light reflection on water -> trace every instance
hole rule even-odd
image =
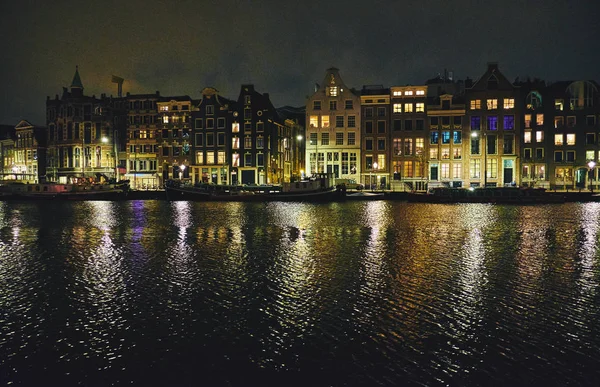
[[[48,379],[68,384],[195,384],[200,373],[208,385],[245,385],[254,380],[283,385],[431,385],[586,384],[590,377],[600,376],[595,360],[600,354],[599,322],[600,312],[598,250],[600,205],[595,203],[540,206],[450,205],[412,204],[382,201],[337,203],[322,205],[294,203],[212,203],[133,201],[129,202],[27,203],[0,203],[0,337],[2,381],[38,384]]]

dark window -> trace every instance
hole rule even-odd
[[[498,128],[497,126],[498,122],[498,117],[496,116],[488,116],[487,119],[488,130],[497,130]]]
[[[439,123],[439,118],[437,117],[431,117],[430,120],[430,125],[433,126],[437,126]]]
[[[378,139],[378,151],[382,151],[385,150],[385,139]]]
[[[368,133],[373,133],[373,122],[371,121],[366,121],[365,124],[365,132]]]
[[[321,110],[321,101],[313,101],[313,110]]]
[[[162,149],[162,155],[165,156],[169,156],[169,147],[163,146]]]
[[[532,156],[532,152],[531,148],[525,148],[524,151],[524,158],[528,160],[529,158],[530,160]]]
[[[344,116],[336,116],[336,127],[339,128],[344,126]]]
[[[566,161],[569,162],[574,162],[575,160],[575,151],[567,151],[566,154]]]
[[[413,130],[413,121],[411,120],[405,120],[404,125],[405,130],[409,131]]]
[[[366,139],[365,142],[365,150],[372,151],[373,149],[373,140],[371,139]]]
[[[353,109],[353,101],[351,100],[345,100],[345,109]]]
[[[417,119],[416,122],[416,130],[424,130],[424,120],[422,119]]]
[[[595,134],[593,133],[587,133],[586,136],[586,145],[594,145],[595,143]]]
[[[385,133],[386,131],[386,122],[384,121],[378,121],[377,124],[377,129],[378,133]]]
[[[396,119],[394,121],[393,131],[397,131],[401,130],[402,126],[402,120]]]
[[[450,125],[450,117],[448,116],[442,116],[442,125]]]
[[[555,151],[554,156],[554,161],[557,162],[562,162],[563,160],[563,152],[561,151]]]
[[[503,154],[513,154],[514,152],[514,144],[513,146],[514,140],[514,136],[512,135],[505,135],[503,139]]]
[[[453,119],[453,123],[455,126],[459,126],[462,125],[462,117],[460,116],[454,116]]]
[[[543,148],[536,148],[536,159],[540,160],[543,159]]]

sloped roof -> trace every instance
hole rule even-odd
[[[82,89],[84,88],[78,71],[78,66],[76,66],[76,70],[70,87],[73,88],[78,88]]]

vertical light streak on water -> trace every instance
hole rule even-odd
[[[79,216],[85,217],[88,227],[84,230],[77,228],[73,230],[75,248],[69,250],[69,256],[65,258],[74,274],[73,282],[70,286],[72,300],[75,304],[76,315],[67,317],[66,329],[75,329],[79,341],[66,343],[72,347],[78,347],[79,355],[72,358],[68,353],[64,355],[67,362],[73,360],[79,356],[94,360],[99,371],[111,368],[116,360],[123,356],[123,338],[128,322],[125,316],[127,295],[125,275],[126,269],[124,265],[125,257],[121,249],[116,246],[111,233],[118,219],[117,210],[118,204],[113,202],[85,202],[78,205]]]
[[[600,203],[586,203],[581,206],[579,214],[579,219],[575,219],[575,222],[581,225],[579,241],[579,246],[577,250],[576,275],[575,281],[577,286],[576,293],[570,318],[575,325],[579,326],[586,335],[578,335],[571,333],[569,335],[572,339],[580,342],[582,346],[590,345],[582,338],[593,332],[591,327],[597,323],[589,318],[590,315],[599,316],[599,308],[595,301],[598,297],[598,289],[600,285],[598,273],[598,259],[600,259],[599,249],[600,211]]]

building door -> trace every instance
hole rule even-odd
[[[437,181],[438,179],[438,166],[437,164],[433,164],[430,168],[430,180],[433,181]]]
[[[587,169],[585,168],[581,168],[576,171],[576,187],[579,188],[584,188],[586,183]]]
[[[242,180],[242,184],[255,184],[255,171],[253,170],[242,170],[241,173]]]
[[[503,160],[503,182],[506,186],[506,184],[510,184],[513,182],[514,178],[514,164],[513,160]]]
[[[339,165],[334,165],[333,168],[334,178],[338,178],[340,177],[339,174]]]

